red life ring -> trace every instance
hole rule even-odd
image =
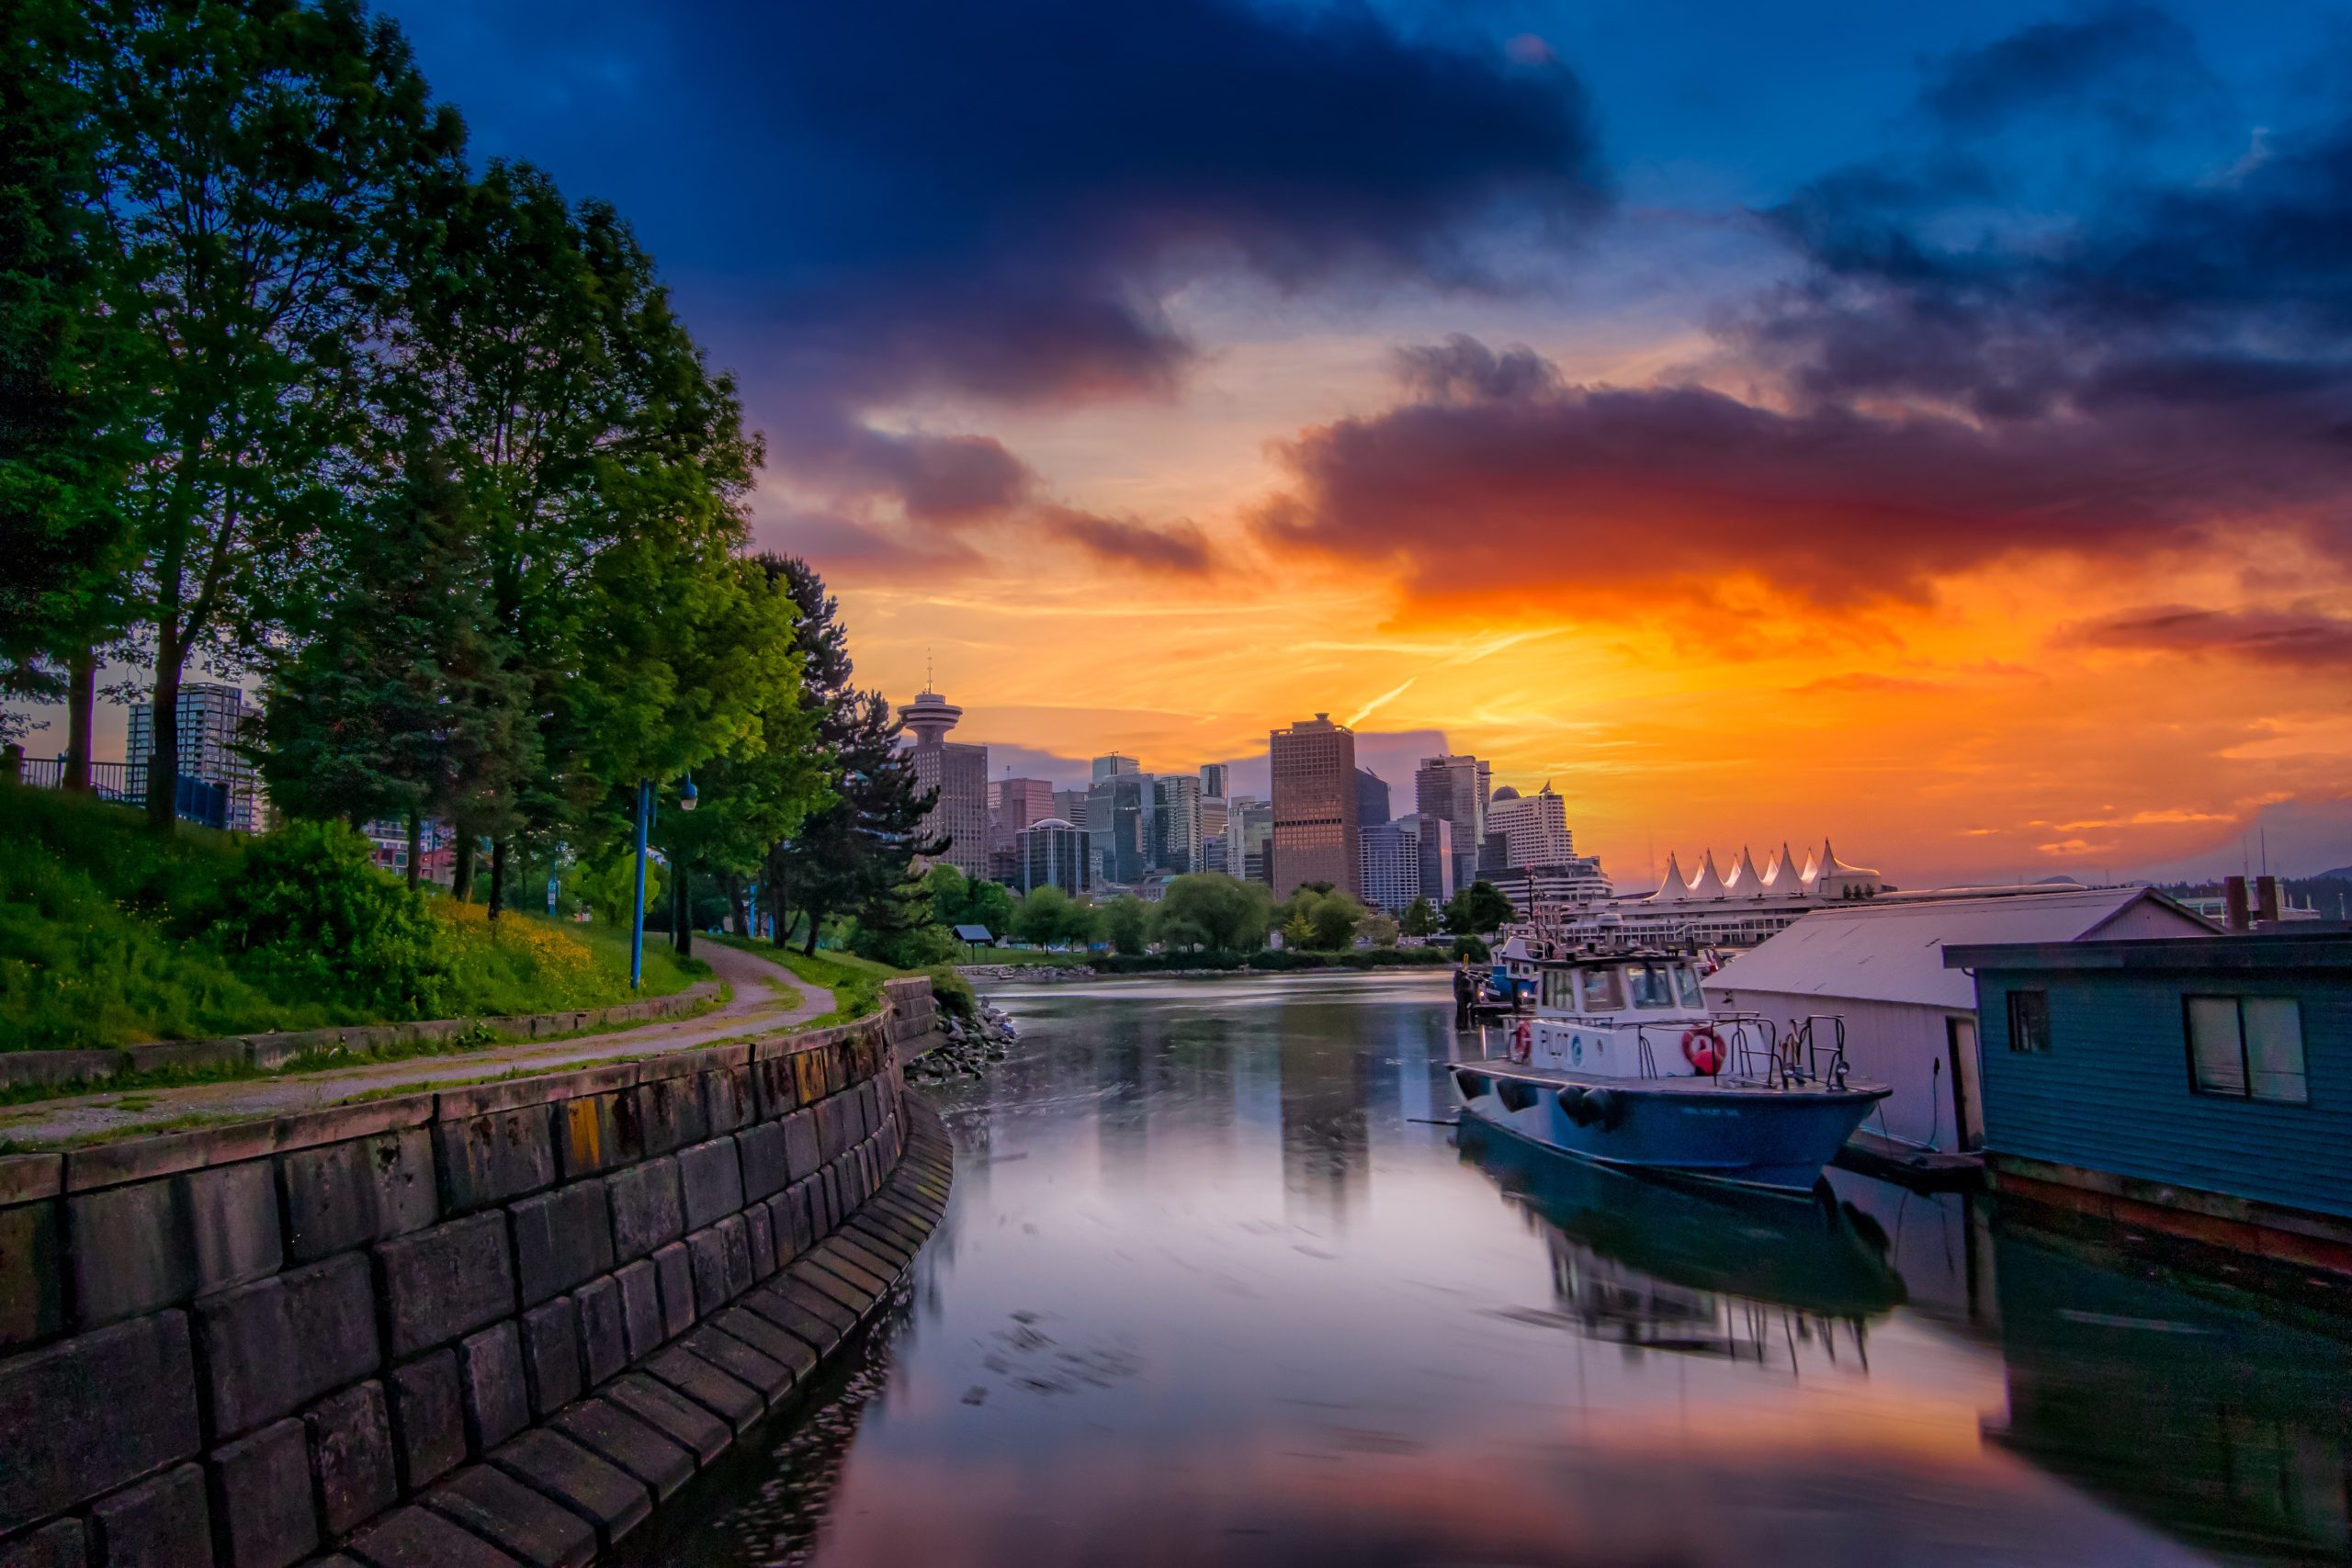
[[[1517,1022],[1510,1047],[1510,1060],[1523,1064],[1528,1062],[1532,1055],[1532,1028],[1528,1020],[1522,1019]]]
[[[1681,1038],[1681,1047],[1687,1061],[1702,1075],[1712,1077],[1718,1074],[1727,1060],[1727,1051],[1722,1039],[1710,1026],[1701,1026],[1685,1032]]]

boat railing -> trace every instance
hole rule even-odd
[[[1782,1074],[1788,1087],[1846,1088],[1849,1068],[1846,1050],[1846,1027],[1841,1014],[1815,1014],[1792,1020],[1781,1053]],[[1823,1037],[1826,1023],[1827,1038]]]
[[[1635,1025],[1639,1066],[1645,1077],[1659,1077],[1654,1046],[1649,1037],[1652,1029],[1665,1032],[1679,1051],[1681,1039],[1696,1029],[1711,1030],[1723,1043],[1726,1060],[1717,1075],[1743,1081],[1770,1081],[1778,1071],[1778,1026],[1761,1013],[1739,1011],[1714,1011],[1702,1021],[1689,1018]]]

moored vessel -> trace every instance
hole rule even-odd
[[[1888,1089],[1850,1080],[1843,1050],[1842,1021],[1826,1014],[1781,1026],[1757,1014],[1711,1010],[1706,1005],[1691,957],[1660,949],[1578,949],[1521,935],[1508,949],[1511,971],[1535,979],[1532,1007],[1501,1027],[1505,1057],[1457,1061],[1450,1067],[1466,1113],[1494,1127],[1572,1156],[1608,1165],[1785,1192],[1804,1193]]]

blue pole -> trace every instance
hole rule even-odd
[[[632,905],[632,929],[630,984],[633,991],[641,988],[644,908],[647,865],[648,836],[651,808],[651,781],[640,780],[637,815],[637,847],[635,871],[635,895]]]

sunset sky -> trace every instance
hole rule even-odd
[[[1899,882],[2220,868],[2261,828],[2275,865],[2302,874],[2352,862],[2352,12],[2254,1],[2180,7],[1693,3],[1349,5],[1080,0],[775,6],[746,0],[399,0],[428,77],[467,114],[479,154],[527,158],[633,220],[769,442],[758,538],[814,560],[842,592],[861,682],[910,696],[929,659],[999,765],[1069,782],[1114,747],[1161,770],[1262,753],[1266,729],[1322,709],[1351,722],[1401,793],[1416,755],[1443,744],[1494,759],[1497,782],[1561,789],[1580,845],[1636,887],[1667,855],[1821,839]]]

